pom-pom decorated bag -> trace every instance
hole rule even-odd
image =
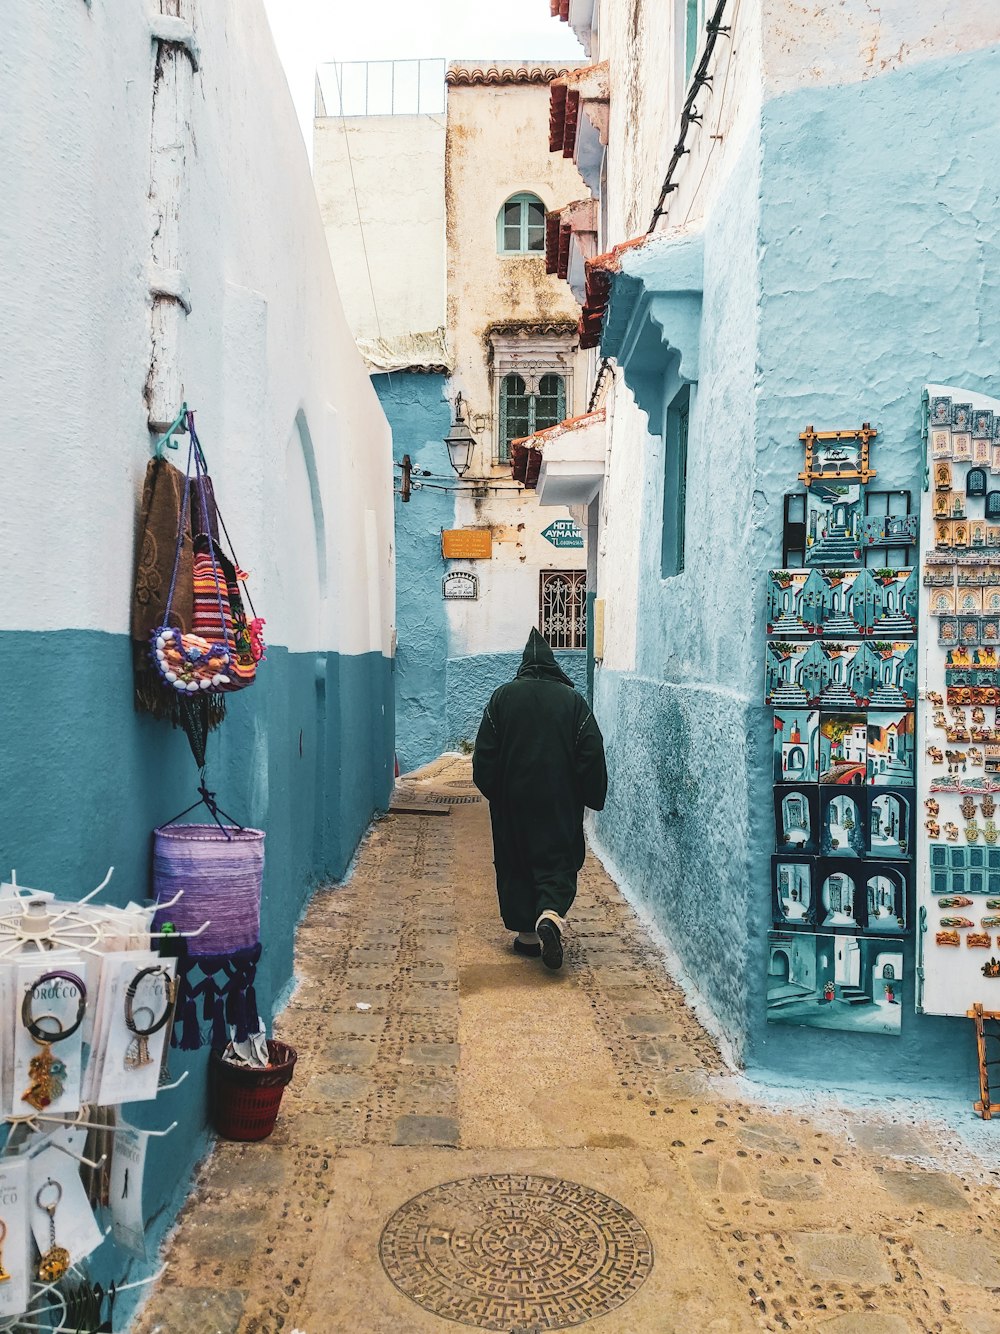
[[[248,623],[239,588],[246,575],[224,553],[212,534],[207,508],[207,472],[204,456],[194,427],[193,414],[187,414],[191,443],[171,580],[162,622],[151,635],[152,661],[166,687],[189,697],[204,692],[219,693],[240,690],[255,681],[257,663],[264,658],[263,619],[259,617]],[[193,630],[188,634],[170,623],[183,543],[189,517],[193,490],[202,508],[201,534],[195,538],[193,568],[194,602]],[[203,484],[192,487],[192,462],[196,479]]]

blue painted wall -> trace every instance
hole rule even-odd
[[[453,527],[454,494],[423,487],[405,504],[395,496],[397,653],[395,658],[396,748],[401,773],[410,771],[437,757],[446,746],[446,683],[444,665],[448,652],[447,620],[442,591],[445,563],[441,555],[441,529]],[[393,433],[394,458],[398,463],[408,452],[415,470],[428,470],[446,484],[451,471],[444,440],[452,418],[445,394],[445,375],[397,372],[371,378]]]
[[[483,712],[494,690],[514,678],[521,662],[522,650],[515,653],[484,654],[449,658],[447,662],[447,709],[446,726],[447,748],[458,749],[465,743],[474,743]],[[580,693],[587,697],[587,655],[584,650],[564,651],[553,654],[559,665]]]
[[[966,1021],[913,1013],[914,947],[907,942],[901,1038],[767,1027],[765,1017],[766,934],[770,925],[771,713],[761,706],[766,569],[779,563],[783,493],[796,489],[802,454],[798,434],[808,422],[853,424],[869,418],[881,430],[872,452],[880,486],[921,490],[920,393],[927,380],[998,394],[1000,340],[1000,207],[991,181],[993,150],[1000,137],[1000,52],[989,50],[923,64],[850,85],[796,91],[764,104],[758,143],[749,143],[707,225],[700,377],[692,410],[688,482],[688,564],[683,576],[664,582],[657,571],[662,497],[662,440],[649,437],[641,496],[642,549],[636,670],[596,673],[595,707],[609,744],[612,794],[596,833],[637,895],[650,906],[720,1023],[756,1074],[813,1085],[921,1089],[969,1098],[975,1095],[974,1052]]]
[[[131,643],[126,637],[92,631],[0,632],[0,686],[4,699],[4,734],[0,757],[0,875],[16,868],[20,882],[74,899],[96,886],[113,863],[116,872],[103,898],[115,904],[146,900],[150,886],[151,831],[196,799],[197,772],[184,734],[131,709]],[[229,698],[227,721],[208,740],[208,780],[233,818],[265,829],[267,836],[261,924],[263,953],[256,986],[261,1015],[269,1022],[293,975],[294,932],[314,887],[342,876],[374,811],[387,806],[392,786],[392,664],[380,655],[296,654],[271,646],[255,686]],[[179,1127],[167,1139],[150,1141],[145,1204],[151,1257],[187,1191],[190,1171],[207,1146],[205,1077],[208,1049],[195,1053],[171,1053],[171,1072],[191,1071],[181,1088],[122,1110],[130,1123],[159,1129],[176,1118]],[[107,1244],[94,1261],[94,1277],[121,1281],[126,1259]],[[157,1196],[157,1183],[171,1192]]]

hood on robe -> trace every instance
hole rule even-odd
[[[536,629],[532,628],[523,653],[521,665],[516,675],[517,679],[524,678],[556,681],[574,689],[573,683],[557,664],[550,646]]]

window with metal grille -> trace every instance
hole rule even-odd
[[[539,631],[553,649],[586,649],[586,572],[582,570],[544,570],[540,572]]]
[[[564,420],[566,413],[565,377],[552,373],[542,375],[537,382],[537,391],[531,392],[524,377],[514,372],[503,377],[500,389],[499,435],[497,456],[500,461],[509,461],[511,441],[530,435]]]
[[[531,194],[516,194],[503,204],[497,217],[497,245],[499,254],[541,254],[545,247],[545,226],[546,210],[540,199]]]

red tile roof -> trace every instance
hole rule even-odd
[[[546,217],[546,272],[566,280],[568,274],[570,245],[574,231],[596,231],[596,201],[591,198],[573,201],[562,208],[549,212]]]
[[[606,101],[608,96],[607,80],[608,76],[608,61],[592,65],[584,65],[573,68],[552,82],[550,90],[549,152],[561,152],[565,158],[572,158],[574,153],[582,93],[581,84],[590,83],[586,90],[588,98]]]
[[[586,262],[586,292],[579,325],[581,350],[597,346],[600,341],[604,319],[611,290],[612,277],[620,268],[622,254],[630,250],[641,247],[651,239],[651,234],[645,234],[615,246],[609,251]]]
[[[550,0],[550,15],[568,22],[570,0]]]
[[[577,430],[604,420],[606,416],[606,409],[602,407],[596,410],[565,419],[561,422],[553,426],[537,432],[533,435],[512,441],[512,445],[526,445],[530,440],[532,449],[542,449],[547,442],[558,438],[571,431]]]
[[[561,67],[533,65],[505,66],[500,65],[478,66],[456,64],[449,66],[446,75],[446,83],[452,87],[462,86],[531,84],[545,85],[571,72],[572,66]]]

